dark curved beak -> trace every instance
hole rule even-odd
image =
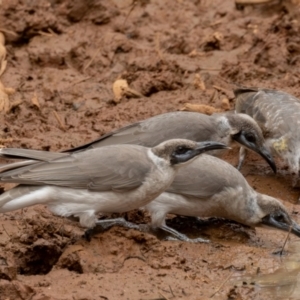
[[[225,145],[225,144],[213,141],[206,141],[202,142],[197,142],[197,147],[194,149],[190,150],[186,153],[183,155],[171,157],[173,158],[171,160],[174,165],[179,163],[183,163],[188,161],[196,157],[202,153],[212,150],[223,149],[227,149],[231,148]]]
[[[277,172],[277,168],[274,160],[270,152],[264,145],[260,147],[253,143],[251,143],[247,140],[243,134],[238,135],[232,137],[235,140],[247,148],[251,149],[252,150],[257,153],[264,158],[272,169],[275,174]]]
[[[295,221],[291,220],[289,216],[287,216],[283,219],[285,220],[276,220],[276,218],[271,214],[269,214],[262,219],[262,224],[275,228],[285,231],[290,231],[290,226],[291,228],[291,233],[295,234],[296,236],[300,237],[300,227]]]
[[[205,141],[203,142],[197,142],[197,146],[195,150],[194,150],[197,154],[197,155],[211,150],[224,149],[229,149],[231,148],[226,145],[225,144],[213,141]]]

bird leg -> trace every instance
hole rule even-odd
[[[164,226],[160,226],[159,228],[171,234],[173,236],[169,236],[165,239],[170,240],[177,240],[194,243],[207,243],[210,241],[205,239],[199,238],[191,239],[184,234],[181,233],[170,227],[166,225],[162,225]]]
[[[237,167],[238,170],[241,170],[241,168],[244,162],[247,152],[246,148],[244,147],[240,147],[239,154],[239,161]]]
[[[87,241],[90,241],[92,236],[99,232],[99,226],[101,229],[101,231],[103,231],[107,230],[116,225],[122,226],[131,229],[136,229],[142,231],[144,231],[143,230],[142,226],[130,222],[125,220],[124,218],[117,218],[113,219],[109,219],[97,220],[96,222],[96,226],[92,228],[86,230],[83,236]]]

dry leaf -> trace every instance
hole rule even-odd
[[[118,103],[119,103],[121,99],[125,94],[126,90],[129,88],[128,84],[126,80],[118,79],[113,84],[113,91],[115,98],[115,102]]]
[[[134,90],[129,87],[127,81],[123,79],[117,79],[113,84],[113,91],[115,98],[115,103],[119,103],[121,100],[123,96],[136,97],[143,97],[143,95],[138,92]]]
[[[31,100],[32,104],[38,108],[39,109],[40,109],[40,105],[36,94],[35,92],[34,95],[32,99]]]
[[[3,33],[1,31],[0,34],[0,44],[4,46],[5,44],[5,37]]]
[[[5,70],[7,65],[6,56],[6,49],[4,45],[5,43],[5,38],[2,32],[0,32],[0,77],[4,72]]]
[[[221,110],[219,109],[217,109],[211,106],[200,104],[196,104],[186,103],[184,107],[181,109],[179,110],[183,111],[187,111],[203,113],[209,115],[213,114],[214,113],[221,112]]]
[[[0,112],[4,111],[6,114],[9,111],[11,106],[8,95],[5,91],[5,89],[1,81],[0,82]]]
[[[221,102],[221,106],[223,110],[227,111],[230,110],[230,104],[228,98],[223,98]]]
[[[204,81],[203,81],[201,76],[200,74],[196,74],[194,79],[193,83],[196,88],[200,88],[200,90],[205,91],[206,89],[206,87]]]

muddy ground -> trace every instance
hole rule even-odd
[[[0,115],[0,143],[5,146],[30,148],[59,151],[82,144],[116,128],[160,113],[182,109],[187,104],[206,104],[222,110],[229,101],[230,107],[234,106],[232,89],[237,84],[281,89],[299,97],[300,29],[297,7],[287,1],[276,2],[237,9],[233,0],[170,0],[166,1],[152,0],[131,1],[69,0],[2,0],[0,6],[0,29],[5,32],[8,66],[1,79],[4,85],[15,89],[15,93],[9,96],[11,107],[9,111]],[[212,219],[210,223],[199,226],[188,220],[172,219],[172,226],[185,233],[210,239],[210,244],[190,244],[159,239],[154,235],[117,227],[96,236],[89,242],[82,239],[83,229],[76,222],[53,216],[43,205],[0,215],[0,299],[64,300],[107,299],[269,299],[255,284],[237,284],[235,279],[247,275],[271,273],[281,265],[281,258],[274,254],[282,246],[287,233],[262,229],[253,229],[228,221]],[[300,192],[291,188],[290,179],[283,176],[283,171],[275,176],[262,159],[253,153],[242,171],[251,185],[257,190],[282,199],[296,221],[300,222],[300,208],[296,203]],[[113,82],[119,78],[128,80],[130,87],[145,97],[124,96],[117,104],[112,89]],[[140,212],[131,212],[127,218],[141,223],[148,219]],[[238,149],[234,148],[224,158],[236,165]],[[290,237],[288,244],[298,238]]]

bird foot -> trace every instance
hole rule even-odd
[[[208,243],[211,241],[209,240],[204,239],[200,238],[197,238],[193,239],[187,237],[187,235],[185,239],[179,239],[175,237],[169,236],[168,235],[165,239],[165,240],[170,241],[182,241],[192,243]]]
[[[172,235],[167,237],[166,236],[166,240],[179,241],[181,241],[193,243],[207,243],[210,241],[205,239],[199,238],[192,239],[170,227],[166,225],[162,225],[164,226],[158,227],[162,230]]]
[[[96,226],[85,231],[85,232],[82,237],[88,241],[90,241],[92,236],[100,232],[106,231],[107,230],[116,225],[118,226],[122,226],[131,229],[136,229],[142,231],[144,231],[142,227],[138,225],[125,220],[124,218],[117,218],[113,219],[109,219],[97,220],[96,222]]]

